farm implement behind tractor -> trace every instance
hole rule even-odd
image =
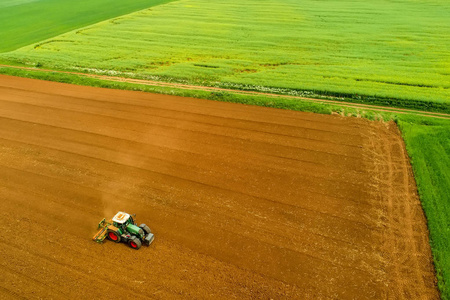
[[[147,225],[143,224],[138,226],[134,219],[135,215],[131,215],[123,212],[118,212],[112,219],[107,222],[105,217],[98,225],[99,231],[93,238],[94,241],[101,243],[107,238],[117,243],[122,242],[127,243],[131,248],[138,249],[143,245],[149,246],[154,241],[154,236]]]

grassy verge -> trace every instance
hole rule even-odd
[[[1,22],[0,31],[0,52],[10,51],[69,31],[115,17],[160,4],[169,2],[171,0],[139,0],[127,1],[105,0],[34,0],[4,0],[0,2],[0,18]]]
[[[190,90],[168,87],[151,86],[124,82],[115,82],[85,77],[76,75],[53,72],[30,71],[26,70],[0,67],[0,74],[52,81],[88,86],[137,91],[149,92],[162,94],[213,100],[227,102],[291,110],[324,114],[338,113],[350,116],[360,116],[368,118],[372,120],[378,119],[389,120],[395,120],[395,114],[387,112],[374,112],[369,110],[343,107],[326,103],[318,103],[280,97],[275,98],[262,95],[247,95],[237,94],[230,92],[216,92],[197,90]]]
[[[177,78],[166,76],[151,76],[132,73],[109,70],[98,70],[87,68],[75,68],[76,73],[81,73],[98,75],[117,76],[133,79],[137,79],[194,85],[219,88],[228,89],[239,91],[250,91],[306,98],[321,99],[352,103],[381,106],[431,112],[444,113],[450,114],[450,102],[446,103],[442,102],[396,99],[397,98],[381,97],[344,93],[329,92],[316,90],[305,90],[257,86],[232,84],[221,82],[210,83],[203,80],[188,80],[181,78]],[[25,64],[19,61],[8,61],[0,57],[0,64],[30,68],[30,63]],[[74,73],[74,68],[51,69],[57,71]],[[40,62],[33,66],[36,70],[45,69]],[[51,79],[58,82],[58,79]]]
[[[227,0],[219,1],[197,0],[179,0],[73,31],[2,55],[0,57],[13,62],[59,70],[101,72],[121,72],[126,76],[180,81],[185,83],[216,86],[235,89],[277,92],[300,96],[310,93],[341,98],[346,101],[446,112],[450,111],[449,91],[450,41],[445,38],[450,30],[447,20],[450,10],[446,0],[420,1],[401,0],[397,1],[333,0],[318,1],[310,0]]]
[[[67,74],[23,70],[0,67],[0,74],[4,74],[81,85],[119,89],[150,92],[173,95],[252,105],[326,114],[336,113],[367,118],[373,120],[395,120],[402,132],[410,156],[419,193],[428,222],[430,232],[431,246],[435,263],[440,291],[444,300],[450,300],[450,197],[450,157],[450,120],[443,120],[417,116],[410,114],[405,115],[386,112],[378,112],[345,107],[323,103],[317,103],[280,97],[276,98],[257,95],[244,95],[225,92],[214,92],[142,85],[119,82],[113,82]]]
[[[441,121],[418,118],[403,117],[398,123],[403,135],[414,172],[420,197],[428,222],[428,226],[430,233],[430,241],[437,273],[439,287],[441,292],[442,299],[446,300],[450,300],[450,180],[450,121]]]

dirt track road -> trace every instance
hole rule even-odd
[[[428,234],[403,143],[395,126],[358,119],[319,115],[186,98],[77,86],[4,76],[0,76],[0,289],[0,298],[109,299],[149,298],[278,299],[285,298],[308,299],[330,298],[349,299],[438,299],[428,241]],[[137,214],[138,221],[148,223],[156,235],[154,244],[138,251],[108,241],[101,245],[90,240],[98,222],[120,210]]]
[[[384,106],[346,102],[341,100],[337,100],[310,98],[269,93],[265,92],[247,91],[243,90],[219,88],[217,87],[201,86],[177,83],[149,80],[103,75],[76,72],[62,71],[29,67],[25,67],[6,65],[0,64],[0,68],[19,69],[33,72],[56,73],[67,74],[98,79],[105,81],[122,82],[143,85],[165,87],[189,90],[197,90],[215,92],[227,92],[235,94],[250,95],[257,95],[275,98],[283,98],[335,105],[339,107],[352,108],[361,111],[388,112],[398,114],[405,114],[429,117],[429,118],[446,119],[450,119],[450,114],[410,109],[405,109],[388,106]]]

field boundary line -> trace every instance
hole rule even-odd
[[[359,109],[365,109],[374,111],[404,114],[414,114],[427,117],[443,119],[450,119],[450,114],[415,110],[391,107],[357,103],[353,103],[342,101],[304,97],[270,93],[251,91],[247,91],[205,86],[193,85],[178,83],[173,83],[153,80],[139,79],[104,75],[100,75],[77,72],[66,71],[46,69],[40,69],[32,67],[24,67],[0,64],[0,68],[7,68],[24,70],[38,72],[67,74],[113,82],[120,82],[143,85],[174,88],[188,90],[194,90],[216,92],[226,92],[243,95],[255,95],[276,98],[282,98],[302,100],[317,103],[321,103]]]

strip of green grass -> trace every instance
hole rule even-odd
[[[323,103],[317,103],[291,99],[287,98],[274,98],[256,95],[244,95],[225,92],[214,92],[198,90],[190,90],[167,87],[152,86],[128,83],[124,82],[115,82],[96,79],[70,74],[65,74],[54,72],[30,71],[26,70],[0,67],[0,74],[36,79],[81,85],[117,89],[157,93],[162,94],[213,100],[227,102],[244,104],[309,112],[325,114],[330,114],[334,112],[344,113],[350,115],[357,115],[362,113],[355,109],[349,108],[342,109],[340,106]],[[378,114],[370,113],[371,118],[378,118],[391,119],[394,114],[386,113]]]
[[[82,85],[157,93],[253,105],[325,114],[336,113],[367,118],[371,120],[395,120],[402,132],[413,167],[419,193],[428,222],[431,238],[431,244],[441,295],[444,300],[450,300],[450,197],[450,157],[450,121],[417,116],[374,111],[340,107],[339,105],[331,105],[324,103],[315,103],[284,98],[277,98],[255,95],[244,95],[231,93],[188,90],[164,87],[158,87],[118,82],[111,82],[69,74],[53,73],[6,68],[0,68],[0,74],[10,75]]]
[[[138,0],[128,1],[106,0],[0,0],[0,52],[10,51],[60,34],[74,29],[82,27],[115,17],[160,4],[169,2],[171,0]]]
[[[402,132],[411,161],[413,168],[421,201],[427,217],[430,234],[430,241],[437,273],[439,287],[441,292],[442,299],[446,300],[450,299],[450,180],[450,121],[441,121],[403,117],[399,122],[399,126]]]
[[[168,80],[238,89],[276,92],[301,93],[305,91],[342,97],[352,101],[444,112],[450,111],[450,41],[447,37],[450,27],[448,20],[450,9],[446,0],[414,1],[407,0],[391,1],[345,0],[341,1],[289,0],[225,0],[219,1],[197,0],[180,0],[71,32],[0,56],[11,61],[63,70],[85,70],[93,72],[122,71],[125,76]]]

